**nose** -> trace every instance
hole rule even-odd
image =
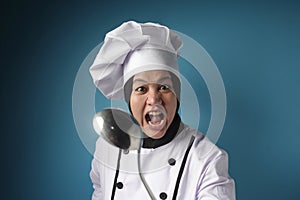
[[[160,104],[162,103],[161,95],[159,91],[154,87],[150,87],[148,92],[147,99],[146,101],[147,105],[151,105]]]

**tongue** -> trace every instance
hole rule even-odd
[[[150,117],[151,119],[151,123],[153,124],[160,123],[162,119],[161,120],[161,116],[157,115],[156,116],[152,116]]]

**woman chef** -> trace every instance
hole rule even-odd
[[[172,199],[189,200],[193,199],[210,200],[214,199],[231,200],[235,199],[235,187],[234,182],[228,174],[228,158],[226,152],[218,148],[203,135],[182,122],[178,113],[180,98],[180,79],[177,60],[182,43],[178,35],[164,26],[152,23],[137,23],[130,20],[107,34],[103,44],[91,67],[90,72],[95,84],[108,99],[117,99],[124,98],[133,117],[139,125],[144,135],[139,150],[132,148],[128,151],[124,151],[118,156],[119,149],[99,137],[94,155],[90,176],[93,183],[94,190],[92,199],[134,199],[138,200],[151,199]],[[137,163],[137,156],[140,156],[140,167]]]

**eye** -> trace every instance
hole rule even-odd
[[[171,89],[169,85],[160,85],[159,88],[159,90],[166,91],[172,90]]]
[[[134,90],[139,93],[143,93],[147,91],[146,87],[142,86],[138,87]]]

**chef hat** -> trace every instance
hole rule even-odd
[[[171,72],[180,80],[178,69],[178,64],[177,60],[182,43],[178,35],[165,26],[153,23],[139,23],[132,21],[124,23],[117,28],[107,33],[104,42],[91,67],[90,68],[90,73],[96,86],[103,94],[107,99],[120,99],[124,97],[123,87],[128,80],[136,74],[144,71],[157,70],[165,70]]]

